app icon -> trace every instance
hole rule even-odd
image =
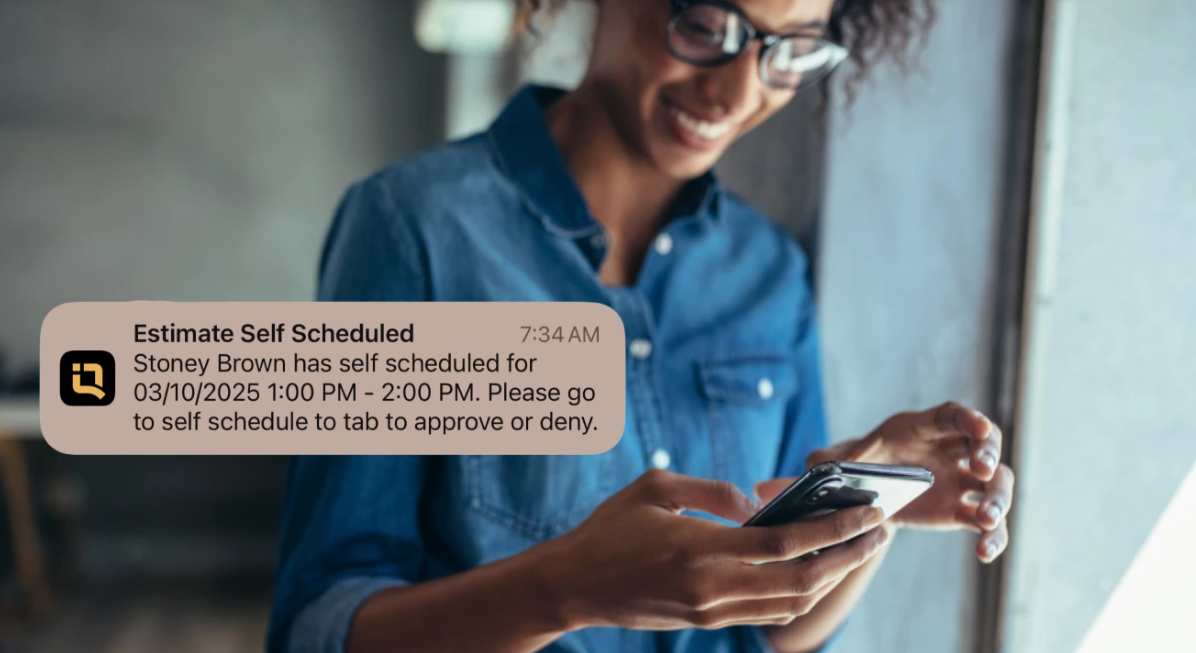
[[[107,406],[115,399],[115,362],[111,352],[95,350],[77,350],[67,352],[60,358],[60,397],[65,404],[71,406]]]

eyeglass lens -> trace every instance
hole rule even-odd
[[[682,60],[699,65],[718,65],[732,60],[748,47],[753,36],[753,30],[738,13],[714,4],[694,4],[681,9],[670,22],[669,43],[671,51]],[[773,43],[762,56],[760,70],[762,80],[770,86],[781,88],[796,88],[819,81],[832,71],[846,56],[846,52],[833,44],[811,36],[788,36]]]

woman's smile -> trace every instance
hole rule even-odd
[[[726,145],[735,132],[736,123],[730,119],[716,120],[704,119],[695,113],[684,109],[677,104],[666,99],[662,99],[666,121],[675,139],[684,146],[690,149],[705,152],[718,149]]]

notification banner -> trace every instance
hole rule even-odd
[[[536,454],[575,455],[608,452],[623,435],[625,416],[625,335],[620,316],[603,304],[562,302],[256,303],[97,302],[64,304],[53,309],[43,321],[40,345],[40,420],[46,442],[63,453],[122,455],[157,454],[229,455],[258,454]]]

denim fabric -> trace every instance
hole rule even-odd
[[[620,442],[608,453],[591,456],[300,457],[290,460],[277,583],[267,649],[272,653],[342,650],[352,617],[363,601],[382,588],[440,578],[509,556],[576,527],[604,499],[655,465],[693,476],[730,480],[749,493],[757,480],[801,474],[806,456],[826,440],[817,332],[804,255],[789,237],[707,175],[688,183],[632,287],[605,287],[596,274],[605,254],[606,235],[571,178],[543,118],[543,108],[561,95],[554,89],[527,86],[511,102],[489,130],[393,165],[349,189],[334,217],[322,255],[318,295],[324,301],[582,301],[606,303],[621,315],[626,330],[626,429]],[[596,627],[572,633],[557,641],[548,651],[720,652],[765,651],[767,643],[757,628],[659,633]]]

